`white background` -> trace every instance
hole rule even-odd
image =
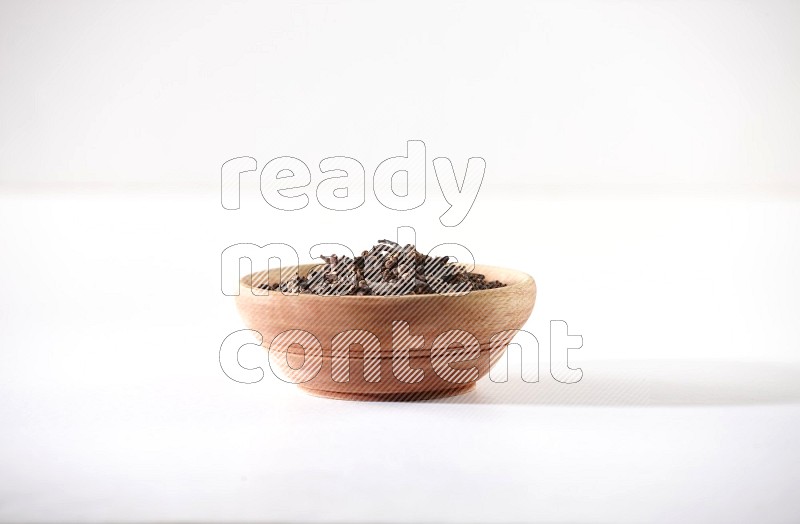
[[[7,2],[0,3],[0,495],[0,520],[9,521],[291,521],[798,522],[800,450],[800,323],[800,9],[796,2],[656,2],[409,3]],[[470,247],[478,262],[518,268],[535,276],[540,292],[528,328],[541,340],[541,383],[480,384],[476,393],[445,401],[414,404],[359,404],[309,398],[271,376],[262,350],[243,348],[242,362],[265,367],[265,380],[246,387],[225,377],[217,362],[221,340],[244,325],[220,289],[220,252],[235,242],[289,242],[306,261],[312,244],[340,241],[358,251],[403,225],[415,227],[421,248],[452,241]],[[380,160],[403,154],[408,139],[425,140],[429,159],[447,155],[461,174],[470,156],[487,159],[486,178],[475,205],[461,226],[446,229],[437,220],[446,208],[429,164],[427,202],[414,212],[389,212],[372,196],[371,175]],[[275,211],[259,198],[257,176],[242,179],[242,209],[226,212],[219,203],[220,165],[242,154],[264,163],[284,154],[301,158],[312,168],[311,205],[295,213]],[[355,157],[367,168],[366,204],[355,212],[327,212],[313,200],[320,159],[337,155]],[[585,344],[569,356],[585,378],[571,387],[554,383],[548,372],[549,320],[564,319]]]

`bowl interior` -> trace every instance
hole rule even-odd
[[[241,286],[255,292],[252,288],[267,284],[273,284],[286,279],[293,278],[297,275],[304,276],[313,268],[322,265],[318,263],[282,268],[269,269],[254,272],[240,279]],[[481,265],[476,265],[469,271],[483,274],[488,281],[498,280],[507,285],[500,288],[470,291],[470,293],[490,293],[501,289],[533,283],[533,278],[524,272],[495,266]],[[367,299],[377,299],[418,298],[434,296],[432,293],[427,295],[372,295],[355,297],[351,295],[344,296],[348,298]],[[302,294],[299,296],[318,296],[310,294]]]

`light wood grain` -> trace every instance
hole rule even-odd
[[[521,329],[530,315],[536,299],[536,286],[533,278],[522,272],[489,266],[476,266],[474,271],[485,275],[488,280],[499,280],[508,286],[487,290],[473,291],[465,295],[363,296],[322,296],[302,294],[293,296],[274,291],[266,295],[254,294],[250,283],[278,279],[279,270],[255,273],[242,278],[240,295],[236,297],[237,307],[248,328],[258,331],[263,336],[263,346],[276,352],[274,362],[284,362],[274,370],[286,380],[296,382],[301,373],[286,363],[298,357],[301,364],[303,351],[299,345],[273,344],[273,339],[280,333],[291,330],[303,330],[315,336],[322,348],[322,369],[313,379],[302,384],[302,389],[316,391],[319,395],[363,400],[372,395],[377,399],[390,395],[414,394],[418,397],[453,394],[453,390],[467,390],[468,384],[450,382],[439,377],[431,366],[431,348],[437,336],[450,330],[463,330],[475,336],[481,347],[480,356],[472,362],[453,363],[453,369],[475,366],[478,370],[478,379],[489,372],[489,349],[492,336],[508,330]],[[336,382],[331,375],[332,341],[337,334],[349,330],[363,330],[375,334],[380,342],[381,376],[380,382],[366,382],[362,372],[363,347],[354,343],[350,348],[350,379],[347,383]],[[392,321],[407,321],[411,336],[423,336],[424,342],[410,350],[410,366],[424,371],[424,378],[420,383],[410,384],[397,379],[392,372]],[[305,274],[313,265],[299,267],[300,274]],[[503,336],[501,347],[507,345],[511,338]]]

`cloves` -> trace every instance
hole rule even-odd
[[[370,249],[364,251],[353,259],[335,254],[318,256],[326,263],[312,269],[305,277],[297,277],[281,284],[261,284],[258,288],[288,292],[324,295],[353,295],[357,296],[378,295],[410,295],[429,294],[456,291],[460,292],[489,289],[506,286],[497,280],[487,281],[483,274],[469,272],[462,266],[449,262],[449,256],[431,257],[419,252],[410,244],[403,246],[390,240],[383,239]]]

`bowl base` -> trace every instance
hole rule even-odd
[[[352,393],[331,391],[309,388],[302,385],[298,385],[299,389],[311,395],[319,397],[339,400],[360,401],[385,402],[409,402],[449,397],[463,394],[473,390],[477,384],[473,383],[464,386],[434,391],[425,391],[406,393],[373,394],[365,393]]]

